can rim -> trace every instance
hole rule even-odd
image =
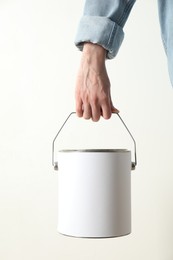
[[[70,152],[77,152],[84,153],[82,152],[91,153],[119,153],[130,152],[129,150],[125,149],[62,149],[64,150],[60,150],[58,151],[63,153]]]

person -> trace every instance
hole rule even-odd
[[[110,82],[106,68],[105,61],[107,59],[113,59],[116,55],[124,38],[124,33],[123,28],[136,1],[134,0],[85,0],[83,15],[79,23],[75,40],[75,44],[82,52],[81,60],[76,82],[75,96],[76,102],[76,112],[78,116],[87,119],[91,119],[94,121],[98,121],[102,115],[106,120],[111,117],[112,112],[119,112],[118,110],[113,104],[111,97],[110,86]],[[161,32],[163,43],[167,57],[168,63],[168,68],[171,81],[173,85],[173,0],[158,0],[158,7]]]

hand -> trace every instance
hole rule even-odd
[[[111,98],[110,89],[110,83],[105,66],[106,50],[100,46],[95,44],[89,43],[85,43],[84,46],[82,55],[81,62],[77,78],[75,97],[76,97],[76,112],[79,117],[83,117],[86,119],[92,118],[93,121],[98,121],[102,115],[104,119],[110,119],[112,112],[119,112],[113,105]]]

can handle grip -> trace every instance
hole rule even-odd
[[[54,160],[55,144],[55,142],[58,136],[68,120],[71,116],[72,115],[77,113],[75,112],[71,112],[66,119],[60,128],[53,140],[52,145],[52,164],[54,168],[54,170],[58,170],[58,162]],[[117,114],[117,115],[126,129],[130,136],[133,141],[134,147],[134,162],[131,163],[131,169],[134,170],[135,170],[137,163],[137,159],[136,146],[136,142],[133,136],[125,123],[122,118],[119,114],[120,113],[114,113],[113,111],[113,114]]]

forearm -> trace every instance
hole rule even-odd
[[[123,28],[132,7],[135,2],[135,0],[94,0],[86,0],[83,15],[80,21],[75,41],[75,45],[76,44],[80,50],[83,50],[83,42],[91,42],[100,45],[107,50],[107,57],[112,59],[116,55],[121,44],[123,40],[124,36]]]

